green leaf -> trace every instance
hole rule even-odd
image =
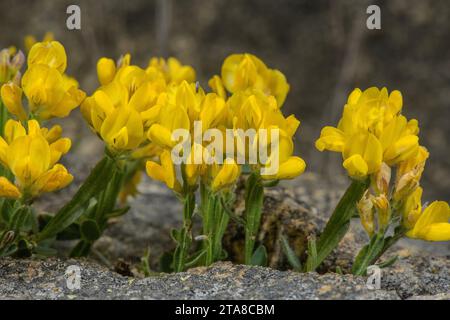
[[[15,207],[15,205],[17,201],[16,200],[8,199],[2,198],[4,199],[0,199],[0,210],[1,214],[0,216],[0,220],[4,221],[5,223],[9,223],[10,221],[11,216]]]
[[[260,245],[255,251],[252,256],[251,260],[250,265],[259,266],[266,266],[268,258],[267,257],[267,251],[264,245]]]
[[[226,214],[236,223],[242,226],[245,226],[245,220],[240,217],[236,216],[230,209],[229,207],[224,201],[223,197],[220,197],[220,201],[225,214]]]
[[[130,208],[130,206],[125,206],[127,207],[119,208],[117,209],[107,214],[106,213],[106,218],[108,219],[112,218],[116,218],[122,216],[128,212]]]
[[[185,266],[188,268],[189,268],[200,265],[202,260],[205,256],[206,255],[206,251],[204,250],[200,250],[199,252],[195,253],[191,259],[186,262]]]
[[[57,250],[46,246],[37,245],[33,250],[33,251],[35,254],[40,255],[46,257],[56,256],[57,254]]]
[[[253,254],[249,265],[260,266],[266,266],[267,264],[267,251],[264,245],[259,245]]]
[[[8,227],[16,233],[29,231],[32,229],[33,221],[33,217],[31,209],[27,206],[23,206],[18,208],[13,213]]]
[[[331,252],[332,250],[336,248],[347,232],[352,218],[354,214],[356,205],[369,186],[369,178],[363,181],[353,180],[351,184],[339,202],[327,223],[317,243],[317,257],[312,261],[307,261],[307,271],[314,271]]]
[[[285,236],[281,236],[281,243],[282,249],[287,258],[288,262],[292,266],[293,270],[300,272],[302,270],[302,266],[300,261],[298,257],[296,255],[294,251],[289,244],[289,243]]]
[[[82,238],[88,242],[92,242],[96,240],[101,236],[101,232],[98,225],[96,221],[92,220],[89,219],[82,222],[80,226],[80,231]]]
[[[180,231],[177,229],[171,229],[170,234],[173,240],[178,243],[179,241],[180,243],[181,235],[181,231]]]
[[[102,191],[106,186],[109,180],[108,178],[112,172],[114,164],[112,158],[104,157],[91,172],[89,176],[74,196],[69,203],[68,203],[57,213],[37,236],[37,242],[54,236],[66,228],[77,220],[82,215],[85,210],[83,207],[96,195]]]
[[[317,260],[317,250],[316,239],[314,238],[312,238],[308,240],[308,245],[307,243],[308,248],[308,252],[307,267],[307,271],[313,271],[315,265],[318,265]]]
[[[9,113],[7,109],[3,104],[1,98],[0,100],[0,134],[3,138],[4,134],[4,127],[9,118]]]
[[[77,240],[81,238],[80,225],[79,223],[74,223],[65,228],[64,230],[57,234],[56,239],[59,240]]]
[[[278,185],[279,184],[279,180],[273,180],[266,182],[262,185],[265,187],[274,187]]]
[[[244,211],[245,219],[245,263],[250,265],[252,257],[255,241],[260,225],[264,196],[264,189],[259,174],[253,173],[248,177],[246,185],[245,206],[245,213]]]
[[[384,268],[392,266],[397,261],[399,257],[400,256],[396,255],[387,260],[381,263],[380,263],[376,265],[380,267],[380,268]]]
[[[180,241],[178,243],[173,255],[174,262],[173,264],[175,272],[180,272],[184,271],[185,267],[185,261],[190,247],[192,242],[192,240],[190,232],[191,231],[186,228],[182,228],[180,231],[179,236]]]
[[[16,244],[12,244],[3,248],[0,248],[0,257],[3,257],[10,256],[16,253],[18,249],[18,248]]]
[[[122,187],[125,173],[123,170],[121,170],[116,164],[112,167],[113,171],[109,174],[113,176],[109,180],[104,191],[99,198],[96,208],[95,219],[100,225],[106,224],[107,220],[106,215],[114,210],[115,205],[117,201],[118,195]]]

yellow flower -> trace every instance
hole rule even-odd
[[[158,104],[158,115],[155,122],[148,130],[148,139],[152,142],[163,148],[171,148],[175,145],[177,141],[172,140],[172,134],[175,130],[180,129],[190,130],[193,126],[193,121],[199,119],[203,101],[205,96],[203,91],[199,89],[197,93],[195,85],[183,81],[178,85],[173,84],[169,87],[167,93],[163,94]],[[209,96],[207,104],[216,103],[221,106],[220,97],[216,101],[213,96]],[[207,118],[205,113],[204,117]]]
[[[402,222],[404,226],[408,229],[412,229],[417,221],[422,211],[422,206],[421,201],[423,190],[421,187],[417,187],[406,199],[402,207],[403,218]]]
[[[24,121],[27,119],[27,114],[23,106],[22,101],[22,89],[18,86],[12,82],[10,82],[1,87],[1,97],[4,104],[10,113],[16,116],[19,120]]]
[[[358,134],[350,139],[353,143],[346,144],[343,151],[343,156],[344,160],[343,165],[347,170],[350,176],[356,178],[362,178],[369,174],[375,173],[380,168],[382,161],[382,148],[380,142],[373,134],[365,132],[366,133]]]
[[[225,190],[236,183],[240,173],[240,168],[233,159],[227,158],[224,163],[220,168],[217,174],[214,175],[211,187],[214,192],[217,192],[221,190]]]
[[[186,164],[184,167],[185,175],[189,186],[196,186],[199,176],[205,181],[209,180],[208,179],[208,169],[216,168],[218,164],[209,165],[205,164],[210,160],[210,155],[207,149],[200,144],[192,143],[190,152],[187,158]]]
[[[178,141],[172,140],[172,134],[175,130],[179,129],[183,129],[190,130],[190,120],[186,110],[176,105],[167,105],[163,111],[159,113],[158,123],[153,124],[148,131],[148,139],[152,142],[163,148],[172,148]]]
[[[223,65],[222,65],[221,76],[223,84],[229,92],[234,93],[251,89],[259,90],[265,94],[274,96],[277,100],[278,106],[282,106],[289,91],[289,86],[284,75],[278,70],[269,69],[259,58],[251,54],[232,54],[225,59]],[[212,82],[213,85],[218,85],[217,81],[213,77]]]
[[[156,70],[162,73],[165,79],[168,84],[173,83],[178,84],[184,81],[190,82],[194,82],[196,77],[194,69],[190,66],[186,65],[182,65],[176,58],[170,57],[167,61],[162,58],[157,58],[155,57],[150,59],[149,64],[146,70],[147,73],[152,73]]]
[[[56,117],[66,117],[75,108],[81,104],[85,97],[85,93],[78,88],[78,82],[64,74],[67,64],[67,58],[64,47],[57,41],[41,42],[35,44],[30,51],[28,58],[28,68],[22,79],[22,88],[29,103],[29,110],[37,119],[44,120]],[[24,116],[18,112],[10,111],[20,118]]]
[[[226,99],[227,95],[222,81],[220,77],[216,75],[214,75],[208,82],[209,87],[219,96],[224,99]]]
[[[97,63],[97,69],[98,79],[101,85],[106,85],[110,83],[113,80],[116,73],[116,66],[114,60],[108,58],[102,57],[104,58],[99,59]]]
[[[227,117],[231,119],[233,129],[241,129],[245,130],[252,129],[256,130],[256,135],[252,147],[237,134],[236,139],[238,148],[237,154],[249,154],[250,150],[257,150],[258,152],[264,149],[272,150],[271,145],[272,145],[271,136],[272,130],[278,130],[278,143],[275,143],[275,154],[270,153],[266,162],[254,167],[259,170],[261,166],[267,168],[278,165],[278,173],[262,174],[262,179],[291,179],[303,173],[305,169],[306,165],[302,158],[293,156],[294,147],[293,138],[301,122],[292,115],[286,118],[278,107],[276,99],[272,96],[267,96],[256,90],[243,93],[235,93],[227,102]],[[261,131],[264,128],[266,132]]]
[[[300,175],[305,171],[306,165],[305,161],[301,157],[291,156],[285,162],[280,163],[278,171],[275,175],[262,175],[262,179],[278,180],[285,179],[292,179]]]
[[[33,45],[37,43],[37,39],[32,35],[27,35],[24,39],[24,41],[26,52],[29,52],[33,46]],[[46,32],[42,41],[45,42],[50,42],[54,40],[54,36],[52,32]]]
[[[224,122],[226,114],[225,101],[221,97],[214,93],[211,93],[206,95],[202,103],[201,110],[198,119],[202,121],[202,130],[205,131],[210,128],[216,128],[220,126]]]
[[[146,166],[146,171],[149,176],[153,179],[163,182],[171,189],[177,192],[181,192],[181,186],[177,179],[176,174],[175,168],[171,158],[171,154],[169,150],[164,150],[160,155],[160,164],[153,161],[147,161]]]
[[[424,169],[425,163],[429,156],[429,152],[428,151],[425,147],[421,146],[420,146],[417,153],[412,157],[404,161],[400,162],[397,171],[397,177],[401,178],[404,175],[414,170],[417,174],[419,179]]]
[[[420,213],[418,218],[411,230],[408,231],[406,235],[411,238],[429,241],[450,241],[450,225],[449,221],[450,217],[450,209],[448,204],[444,201],[433,201],[424,211]]]
[[[15,199],[17,199],[21,197],[21,193],[17,187],[13,184],[6,178],[4,177],[0,177],[0,197],[10,198]]]
[[[379,227],[383,229],[387,227],[390,221],[391,217],[391,210],[388,198],[385,194],[381,194],[371,199],[375,207],[377,208],[378,216]]]
[[[165,100],[162,96],[166,89],[165,79],[159,77],[153,78],[143,69],[133,65],[129,65],[130,56],[126,55],[118,64],[117,68],[112,60],[105,58],[100,59],[97,65],[99,80],[103,85],[91,96],[86,99],[81,106],[81,112],[94,131],[105,141],[109,149],[114,152],[131,151],[136,156],[141,155],[146,158],[150,153],[154,155],[153,148],[146,145],[146,134],[149,128],[159,120],[160,109]]]
[[[413,157],[419,152],[418,124],[416,120],[407,121],[405,117],[400,114],[403,104],[401,93],[395,90],[389,94],[386,88],[380,89],[373,87],[363,92],[359,89],[355,89],[349,96],[342,116],[337,127],[326,126],[322,129],[320,137],[316,142],[316,148],[320,151],[327,150],[343,153],[343,164],[350,176],[357,179],[363,178],[378,171],[383,161],[390,166],[396,165]]]
[[[50,41],[46,42],[39,42],[33,45],[31,49],[28,54],[28,67],[41,64],[45,65],[51,68],[57,69],[61,74],[66,70],[67,64],[67,58],[65,50],[63,46],[60,42],[56,41]]]
[[[85,100],[82,106],[84,116],[88,119],[93,128],[105,142],[111,151],[119,152],[123,150],[131,150],[140,146],[144,139],[144,133],[143,122],[139,112],[132,108],[127,104],[121,104],[115,107],[111,98],[103,90],[98,90],[93,96]]]
[[[68,173],[65,167],[57,163],[63,154],[67,153],[71,145],[70,139],[57,137],[59,133],[51,133],[51,131],[58,131],[58,128],[53,128],[50,131],[41,129],[37,121],[34,120],[28,121],[28,133],[21,123],[13,120],[8,120],[5,127],[4,139],[0,137],[0,161],[3,166],[9,169],[14,176],[17,190],[19,190],[21,196],[34,197],[45,192],[51,192],[65,187],[73,180],[73,176]],[[9,197],[12,195],[17,198],[18,194],[12,186],[2,179],[2,184],[0,196]],[[48,142],[47,138],[51,138],[52,142]]]
[[[22,88],[29,102],[30,111],[38,118],[44,120],[54,117],[65,117],[84,100],[85,96],[84,92],[78,89],[78,83],[73,79],[61,74],[57,69],[51,68],[43,64],[33,65],[27,70],[22,79]]]

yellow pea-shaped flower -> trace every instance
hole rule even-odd
[[[114,60],[108,58],[102,57],[104,58],[99,59],[97,63],[97,71],[98,79],[101,85],[106,85],[110,83],[113,80],[116,73],[116,65],[114,61]]]
[[[233,159],[227,158],[217,174],[213,179],[211,186],[212,190],[215,192],[226,189],[234,184],[239,176],[240,172],[240,168]]]

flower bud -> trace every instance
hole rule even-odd
[[[21,50],[19,50],[14,56],[12,60],[11,61],[10,67],[14,70],[17,71],[21,69],[25,61],[25,56]]]
[[[382,194],[376,197],[372,197],[372,202],[374,206],[378,209],[378,220],[380,228],[384,229],[384,228],[388,226],[391,216],[391,211],[389,202],[385,194]]]
[[[372,236],[374,232],[374,217],[373,204],[370,198],[368,191],[367,190],[361,199],[357,204],[357,209],[359,213],[361,222],[362,225],[369,236]]]
[[[389,190],[389,185],[391,177],[391,168],[384,162],[383,162],[380,167],[379,171],[375,174],[375,186],[374,186],[377,192],[380,193],[387,194]]]
[[[404,200],[415,191],[419,184],[420,177],[423,170],[424,169],[414,169],[400,177],[397,182],[395,186],[395,190],[393,198],[395,202],[400,202]]]
[[[22,121],[24,121],[28,118],[25,110],[22,104],[22,89],[18,86],[12,82],[10,82],[2,86],[0,91],[2,99],[8,111]]]

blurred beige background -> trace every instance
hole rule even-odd
[[[345,174],[338,164],[340,156],[317,152],[313,146],[323,124],[336,124],[347,95],[354,87],[385,86],[402,91],[404,98],[404,114],[409,118],[418,118],[421,126],[421,143],[429,148],[431,155],[424,176],[425,200],[450,200],[450,162],[448,137],[450,133],[450,2],[446,0],[401,0],[379,1],[344,0],[340,1],[310,0],[228,0],[127,0],[68,1],[64,0],[0,0],[0,48],[14,45],[22,47],[24,35],[31,34],[41,37],[47,31],[52,31],[65,46],[69,56],[68,72],[79,80],[83,89],[90,93],[97,85],[95,67],[97,59],[102,56],[118,58],[122,53],[131,52],[134,63],[146,65],[149,58],[156,55],[174,56],[196,68],[199,80],[204,87],[210,75],[220,72],[221,63],[228,54],[236,52],[250,52],[262,58],[270,67],[279,69],[285,73],[292,88],[284,107],[285,113],[295,113],[302,123],[297,139],[298,152],[308,162],[308,170],[320,172],[333,183],[335,176]],[[93,154],[88,150],[101,151],[95,137],[87,132],[78,115],[66,121],[74,132],[81,132],[81,145],[85,146],[81,162]],[[71,4],[79,4],[82,12],[82,31],[66,30],[66,7]],[[367,30],[366,25],[366,8],[370,3],[381,6],[382,30]]]

